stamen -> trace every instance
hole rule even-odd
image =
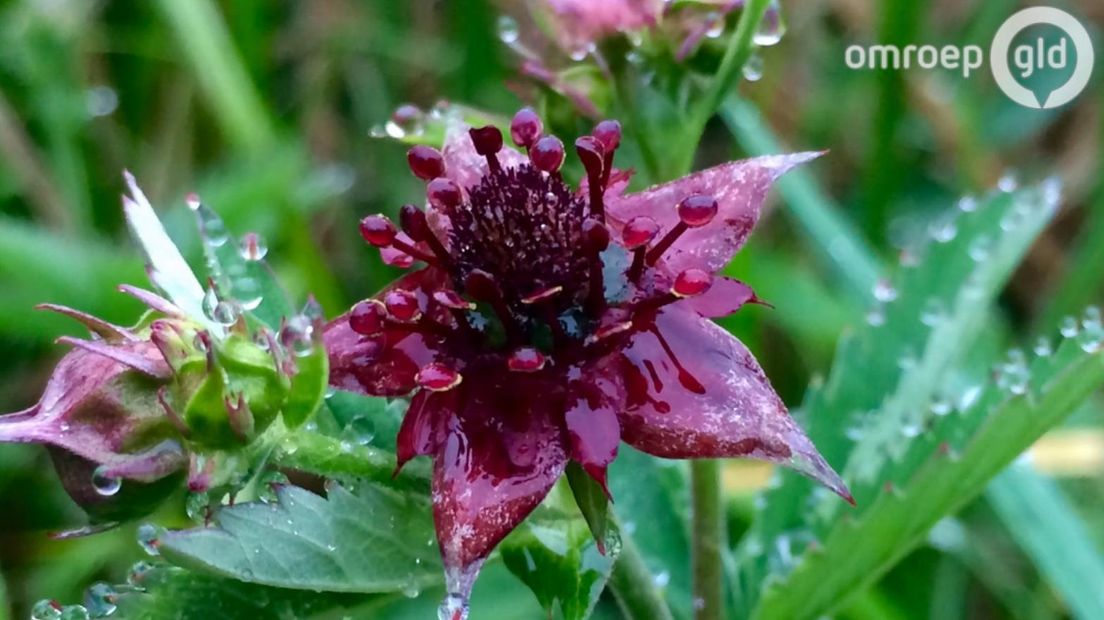
[[[451,257],[447,250],[430,228],[424,211],[412,204],[407,204],[400,208],[399,218],[403,231],[416,242],[423,242],[427,244],[442,266],[448,267],[451,263]]]
[[[476,269],[467,275],[465,282],[465,290],[475,299],[490,304],[505,329],[508,339],[512,344],[521,341],[521,331],[513,315],[506,304],[501,290],[489,273],[480,269]]]
[[[515,372],[523,372],[530,373],[539,371],[544,367],[546,360],[545,356],[538,350],[532,347],[524,347],[516,350],[510,355],[507,361],[508,369]]]
[[[443,176],[445,169],[443,157],[437,149],[424,145],[416,145],[409,150],[407,154],[408,165],[415,176],[425,181],[429,181]]]
[[[411,257],[431,265],[437,265],[438,261],[435,257],[404,241],[397,236],[392,242],[391,246],[401,251]],[[399,265],[398,266],[407,267],[410,265]]]
[[[539,116],[530,108],[526,107],[518,111],[512,120],[510,130],[512,139],[515,144],[530,150],[540,138],[543,131],[543,125]]]
[[[557,176],[565,158],[565,151],[563,143],[554,136],[544,136],[538,140],[530,150],[529,156],[533,166],[542,171]]]
[[[397,231],[393,223],[387,218],[381,214],[370,215],[362,219],[360,223],[360,232],[365,241],[374,247],[381,248],[389,247],[395,239]]]
[[[714,218],[718,211],[718,202],[711,196],[698,194],[687,197],[680,201],[676,207],[680,222],[666,234],[662,240],[647,253],[646,261],[649,266],[654,265],[658,260],[687,229],[705,226]]]
[[[633,327],[633,322],[631,321],[621,321],[602,326],[597,329],[589,336],[585,339],[585,344],[590,345],[594,344],[612,336],[628,331]]]
[[[458,185],[452,180],[445,177],[439,177],[432,180],[428,183],[426,192],[427,198],[431,205],[439,209],[448,210],[460,205],[463,199],[461,191]]]
[[[609,231],[603,223],[597,219],[589,218],[583,222],[583,239],[585,248],[588,254],[590,265],[590,274],[587,303],[588,309],[595,316],[604,311],[606,304],[603,278],[601,254],[608,247],[610,239]]]
[[[413,292],[400,289],[396,289],[385,294],[383,302],[390,317],[398,321],[406,323],[414,322],[421,318],[422,313],[419,307],[417,296]]]
[[[700,269],[692,268],[681,272],[677,275],[672,287],[672,293],[681,298],[691,297],[700,295],[706,292],[713,284],[713,276],[706,271]]]
[[[591,134],[602,143],[605,153],[603,170],[602,183],[603,190],[607,186],[612,169],[613,158],[616,150],[620,144],[622,136],[622,131],[620,123],[615,120],[604,120],[597,124]]]
[[[382,332],[387,310],[385,304],[375,299],[368,299],[357,303],[350,312],[348,320],[350,327],[354,332],[366,336],[374,336]]]
[[[548,326],[552,334],[553,348],[558,350],[567,340],[567,336],[560,321],[553,301],[563,290],[563,286],[557,286],[545,289],[520,299],[524,305],[538,305],[540,312],[540,316]]]
[[[593,136],[584,136],[577,139],[575,144],[577,153],[585,168],[587,175],[591,214],[604,222],[604,211],[603,202],[604,186],[603,179],[606,155],[602,142]]]
[[[462,381],[463,377],[459,372],[440,363],[435,362],[426,365],[421,368],[415,377],[415,381],[422,388],[432,391],[447,391],[459,385]]]
[[[549,288],[540,290],[532,294],[521,299],[521,303],[528,305],[539,303],[553,298],[564,290],[562,286],[556,286]]]
[[[704,386],[687,370],[683,367],[658,328],[654,326],[649,331],[656,337],[668,358],[678,370],[678,378],[683,387],[692,392],[699,394],[703,394],[707,391]]]
[[[440,290],[433,293],[433,297],[436,302],[447,308],[457,310],[474,310],[476,305],[466,300],[454,291],[448,290]]]
[[[491,124],[480,128],[473,128],[468,131],[476,151],[487,159],[490,170],[492,174],[500,171],[501,167],[496,155],[501,149],[503,145],[503,137],[499,129]]]
[[[638,216],[627,222],[622,232],[622,237],[624,248],[634,251],[633,261],[626,275],[628,279],[634,283],[638,281],[643,272],[647,250],[647,244],[651,242],[658,232],[658,225],[653,218],[645,216]]]

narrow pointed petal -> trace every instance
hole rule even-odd
[[[89,329],[92,333],[109,342],[128,341],[136,341],[137,337],[128,329],[115,325],[91,315],[69,307],[55,304],[44,303],[35,306],[35,309],[52,311],[75,319]]]
[[[690,268],[706,269],[711,272],[718,272],[741,247],[757,222],[768,191],[774,181],[793,167],[816,158],[820,153],[808,152],[795,154],[761,157],[723,164],[637,193],[618,197],[609,197],[606,212],[617,231],[633,217],[644,216],[653,218],[664,232],[671,229],[679,222],[675,207],[680,200],[695,194],[710,195],[718,201],[719,211],[709,224],[686,231],[662,257],[659,262],[671,275]]]
[[[704,318],[713,318],[726,316],[735,312],[748,303],[756,300],[755,294],[748,285],[738,280],[722,276],[716,276],[708,290],[703,294],[685,299],[681,302],[684,306],[692,309]]]
[[[152,309],[168,316],[181,318],[185,317],[184,311],[168,300],[154,293],[147,290],[129,285],[119,285],[118,290],[137,299]]]
[[[471,188],[479,184],[490,168],[485,157],[476,152],[469,133],[470,127],[462,123],[457,122],[450,124],[442,151],[445,162],[445,175],[456,183],[465,193]],[[505,145],[497,154],[500,163],[504,169],[515,167],[527,161],[525,155]]]
[[[154,378],[161,379],[168,379],[171,375],[171,370],[160,356],[148,355],[148,349],[132,349],[120,346],[115,346],[101,342],[84,340],[67,336],[59,337],[57,342],[70,345],[111,359]]]
[[[750,352],[739,341],[717,325],[675,305],[659,313],[653,329],[635,334],[618,361],[629,399],[627,409],[621,413],[622,436],[628,444],[656,456],[671,458],[703,458],[750,457],[787,465],[825,485],[845,499],[851,497],[841,479],[823,459],[801,429],[790,416]]]
[[[417,456],[433,454],[437,451],[438,445],[440,425],[442,421],[450,419],[455,413],[458,390],[441,391],[421,390],[414,396],[401,424],[396,441],[397,466],[396,473],[411,459]]]
[[[441,443],[436,455],[432,489],[436,530],[447,574],[472,576],[472,567],[477,567],[503,538],[539,505],[564,470],[567,459],[558,424],[554,420],[557,399],[547,385],[529,381],[516,372],[471,382],[480,388],[474,389],[467,381],[459,387],[461,402],[456,414],[444,424]]]
[[[570,458],[580,464],[588,474],[605,489],[608,497],[606,473],[608,465],[615,459],[621,438],[621,431],[617,413],[623,406],[623,388],[601,378],[579,382],[569,397],[565,417]]]

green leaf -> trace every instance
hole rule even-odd
[[[1101,594],[1100,584],[1104,584],[1104,559],[1092,543],[1092,538],[1061,490],[1054,482],[1036,473],[1028,465],[1018,464],[1007,469],[991,482],[985,493],[996,512],[1047,579],[1062,596],[1074,616],[1082,620],[1104,618],[1104,598]]]
[[[1063,341],[1057,351],[1038,356],[1027,366],[1022,353],[1013,353],[985,386],[968,386],[956,397],[957,410],[943,410],[926,421],[926,433],[900,440],[905,448],[871,475],[857,479],[852,489],[861,500],[856,514],[839,516],[827,501],[816,502],[809,512],[825,517],[805,530],[774,539],[771,544],[791,550],[797,536],[819,541],[791,557],[788,575],[781,572],[769,583],[751,617],[758,620],[814,618],[827,613],[853,593],[874,581],[897,560],[913,548],[937,521],[979,493],[996,474],[1041,435],[1064,418],[1104,383],[1104,356],[1101,352],[1104,330],[1099,327],[1099,315],[1090,315],[1085,321],[1090,328]],[[766,540],[755,539],[743,549],[746,555],[765,548]]]
[[[552,510],[543,510],[532,516],[500,545],[499,551],[507,568],[531,589],[550,618],[557,608],[564,620],[583,620],[589,616],[600,596],[610,575],[617,550],[611,547],[605,555],[599,551],[587,525],[580,519],[560,514]]]
[[[394,453],[372,447],[315,433],[301,431],[286,436],[281,442],[273,456],[273,462],[280,467],[294,469],[340,480],[366,479],[390,485],[428,492],[429,469],[427,461],[415,460],[406,464],[398,476],[394,476],[397,460]]]
[[[337,390],[326,399],[326,404],[337,424],[351,435],[354,440],[363,441],[370,435],[372,445],[388,450],[395,451],[397,434],[404,414],[408,406],[408,401],[401,399],[390,400],[386,398],[367,396],[347,391]]]
[[[218,526],[166,533],[161,541],[161,553],[166,559],[181,566],[248,582],[287,588],[334,592],[380,592],[415,591],[440,583],[442,574],[427,500],[372,484],[361,484],[354,492],[332,483],[326,499],[294,486],[280,487],[277,504],[254,503],[222,508],[216,516]]]
[[[132,571],[133,585],[141,589],[119,587],[118,608],[110,617],[119,620],[164,620],[168,618],[218,618],[222,620],[255,620],[259,618],[295,618],[301,620],[328,616],[329,612],[355,610],[358,606],[374,601],[379,595],[344,595],[267,587],[166,566],[161,566]]]
[[[966,357],[991,315],[991,304],[1030,245],[1054,213],[1058,199],[1057,185],[1050,183],[1012,193],[997,191],[981,199],[964,199],[956,209],[933,222],[927,247],[907,251],[902,269],[894,281],[884,281],[875,287],[875,301],[864,325],[842,339],[828,381],[813,388],[803,407],[810,437],[826,459],[837,467],[846,462],[843,473],[861,507],[876,495],[885,463],[901,459],[912,438],[929,426],[949,394],[939,392],[951,385],[951,371]],[[766,554],[746,554],[741,572],[743,604],[748,611],[769,574],[788,571],[787,561],[810,541],[793,533],[809,529],[810,522],[837,518],[842,504],[824,498],[806,479],[784,472],[779,485],[767,492],[765,506],[757,518],[746,546],[765,545]],[[812,514],[814,508],[825,512]]]
[[[568,465],[566,471],[566,477],[577,505],[599,549],[603,551],[609,528],[609,500],[604,490],[578,463],[571,461]]]

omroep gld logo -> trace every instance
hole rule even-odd
[[[1000,89],[1015,102],[1027,107],[1045,109],[1057,107],[1069,102],[1084,90],[1091,77],[1094,61],[1092,42],[1088,32],[1080,22],[1067,12],[1051,7],[1031,7],[1015,13],[1000,26],[990,48],[990,64],[993,75]],[[1073,44],[1076,55],[1076,63],[1071,75],[1065,83],[1053,90],[1042,100],[1031,90],[1022,85],[1013,74],[1009,64],[1009,52],[1016,35],[1028,27],[1042,24],[1054,26],[1065,32]],[[1065,69],[1070,59],[1065,37],[1059,43],[1047,46],[1042,38],[1037,38],[1035,45],[1023,44],[1012,50],[1013,61],[1023,77],[1029,77],[1034,71],[1044,69]]]

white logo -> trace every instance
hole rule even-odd
[[[1000,89],[1014,101],[1026,107],[1041,109],[1055,108],[1068,103],[1084,90],[1091,77],[1094,61],[1092,42],[1088,33],[1082,24],[1067,12],[1051,7],[1031,7],[1015,13],[1001,25],[990,47],[990,64],[993,75]],[[1069,80],[1048,94],[1041,102],[1034,92],[1020,84],[1013,75],[1009,65],[1009,53],[1014,37],[1025,28],[1040,24],[1048,24],[1063,30],[1072,42],[1076,53],[1076,65]],[[1013,52],[1013,61],[1023,77],[1028,77],[1037,69],[1060,69],[1066,67],[1068,58],[1067,41],[1064,37],[1060,43],[1045,47],[1041,38],[1033,45],[1018,45]]]

